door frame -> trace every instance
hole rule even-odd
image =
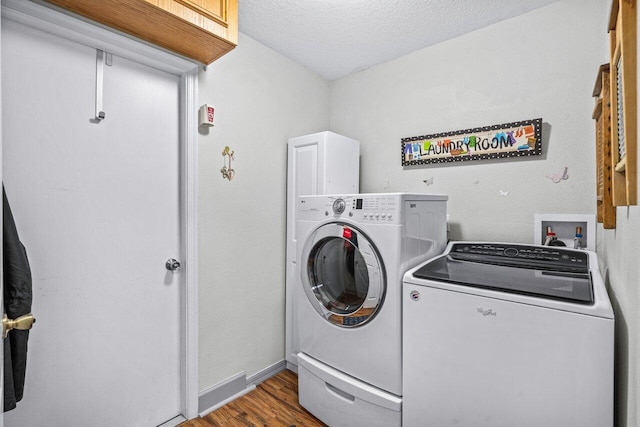
[[[185,283],[180,295],[180,357],[181,415],[187,419],[198,417],[198,256],[197,223],[198,131],[197,116],[198,64],[168,52],[141,42],[126,35],[38,0],[33,1],[15,0],[0,0],[2,18],[17,22],[39,30],[149,66],[180,77],[179,85],[180,99],[179,135],[180,155],[180,182],[181,252],[184,258],[182,263]],[[2,138],[0,132],[0,176],[2,171]],[[2,108],[0,104],[0,130],[2,127]],[[2,295],[2,285],[0,281],[0,299]],[[4,425],[0,416],[0,427]]]

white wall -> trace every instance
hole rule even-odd
[[[595,213],[595,178],[594,123],[591,117],[595,102],[591,96],[599,65],[608,62],[608,40],[607,27],[611,1],[593,0],[564,0],[524,15],[422,50],[331,83],[330,130],[361,140],[361,192],[418,191],[448,194],[452,239],[533,242],[534,213]],[[640,426],[639,353],[640,295],[638,257],[640,253],[640,212],[638,207],[617,208],[617,230],[598,230],[598,253],[616,311],[616,415],[619,426]],[[522,160],[427,166],[402,169],[400,138],[508,122],[543,117],[544,156]],[[568,167],[569,179],[555,184],[544,175],[558,172],[564,166]],[[428,187],[423,181],[432,177],[434,183]]]
[[[590,119],[593,108],[592,92],[598,66],[607,60],[606,42],[608,3],[601,0],[571,0],[557,3],[524,15],[419,51],[371,69],[333,82],[331,88],[331,130],[361,140],[361,191],[366,192],[393,191],[419,191],[448,194],[453,238],[528,242],[532,240],[534,213],[593,213],[595,201],[594,188],[594,126]],[[401,164],[401,138],[503,123],[543,117],[543,155],[523,160],[428,166],[403,170]],[[556,185],[545,175],[559,172],[564,166],[568,167],[569,179]],[[428,187],[423,181],[432,177],[434,183]]]
[[[209,66],[199,77],[199,101],[215,105],[215,127],[199,139],[199,387],[203,390],[242,371],[249,376],[284,359],[284,305],[286,182],[286,144],[288,138],[328,130],[329,82],[240,33],[238,47]],[[236,153],[232,165],[237,174],[232,181],[222,180],[220,170],[223,165],[222,151],[227,144]]]
[[[617,379],[616,392],[618,396],[616,403],[617,412],[620,418],[619,426],[640,426],[640,414],[637,409],[640,404],[639,384],[640,380],[639,361],[640,316],[637,311],[640,300],[640,290],[638,278],[640,274],[638,259],[640,252],[640,210],[638,206],[617,208],[616,230],[603,230],[600,224],[598,235],[598,253],[600,257],[601,270],[608,286],[616,316],[616,375]]]
[[[640,270],[638,259],[640,252],[640,208],[636,206],[616,208],[616,229],[606,230],[599,226],[598,231],[598,252],[600,256],[601,269],[610,289],[610,293],[616,312],[616,368],[619,381],[616,390],[620,397],[616,402],[620,419],[619,425],[640,426],[640,389],[640,315],[637,308],[640,303],[640,288],[639,284]],[[640,46],[640,33],[638,33],[638,46]],[[640,159],[640,145],[637,152]],[[638,67],[640,70],[640,55]]]

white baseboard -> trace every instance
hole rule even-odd
[[[247,383],[255,385],[259,384],[282,371],[286,368],[285,360],[282,360],[270,366],[269,366],[253,375],[247,378]]]
[[[159,427],[175,427],[184,422],[188,420],[184,417],[185,416],[180,415],[158,426]]]
[[[291,371],[297,374],[298,372],[298,368],[297,364],[295,364],[289,361],[287,361],[286,364],[286,369]]]
[[[237,393],[229,397],[228,398],[217,403],[213,406],[209,408],[205,409],[199,413],[199,417],[203,417],[219,408],[236,399],[252,391],[256,388],[255,385],[249,385],[249,386]]]
[[[282,360],[266,368],[247,378],[244,372],[239,373],[201,392],[198,399],[198,412],[201,417],[209,413],[255,389],[257,385],[280,372],[286,368],[286,362]]]

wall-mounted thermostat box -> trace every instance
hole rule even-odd
[[[576,228],[580,227],[582,232],[581,249],[596,251],[596,226],[595,215],[591,214],[534,214],[534,244],[544,244],[546,237],[548,227],[551,227],[551,231],[555,233],[557,239],[565,243],[568,248],[573,248]]]

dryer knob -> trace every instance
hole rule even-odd
[[[346,204],[344,200],[339,198],[334,201],[333,206],[333,210],[335,214],[341,214],[345,211],[346,207]]]

